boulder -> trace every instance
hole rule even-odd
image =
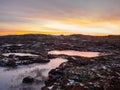
[[[34,83],[35,79],[32,77],[28,76],[22,79],[24,80],[21,82],[25,83],[29,83],[27,84]]]
[[[15,61],[13,60],[9,60],[6,64],[6,66],[15,67],[17,66]]]

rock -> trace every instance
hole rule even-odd
[[[51,61],[45,57],[39,56],[39,57],[34,59],[33,62],[38,63],[46,63]]]
[[[50,89],[46,87],[42,87],[41,90],[50,90]]]
[[[17,66],[15,61],[13,60],[9,60],[6,64],[6,66],[15,67]]]
[[[68,58],[69,61],[66,62],[62,64],[57,68],[50,71],[49,73],[49,77],[47,81],[45,83],[46,85],[43,90],[120,90],[120,67],[119,63],[120,63],[119,55],[113,56],[109,55],[111,56],[102,56],[94,58],[87,58],[77,57],[73,58],[73,57]],[[50,89],[48,88],[52,86],[55,86]]]
[[[32,77],[28,76],[24,78],[22,82],[25,83],[29,83],[27,84],[34,83],[35,79]]]

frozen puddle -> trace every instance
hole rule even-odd
[[[12,55],[21,56],[34,56],[32,57],[37,56],[38,56],[38,55],[27,53],[5,53],[1,55],[6,56]]]
[[[97,57],[101,54],[98,52],[84,52],[71,50],[60,50],[62,51],[58,50],[56,50],[48,52],[48,54],[55,55],[62,55],[75,56],[88,57],[89,58],[93,57]]]
[[[6,47],[15,46],[19,46],[20,47],[24,45],[25,44],[5,44],[3,45],[2,46],[2,47]]]
[[[46,64],[33,64],[25,66],[20,66],[17,68],[13,69],[0,67],[0,90],[24,90],[22,89],[27,88],[27,90],[40,90],[40,88],[44,86],[44,83],[43,82],[38,84],[27,85],[23,84],[22,83],[23,78],[27,76],[33,76],[31,77],[42,78],[40,77],[42,73],[42,77],[46,77],[46,78],[48,77],[48,73],[51,69],[55,69],[57,67],[62,63],[67,61],[66,59],[58,58],[54,59],[50,59],[52,60],[48,63]]]

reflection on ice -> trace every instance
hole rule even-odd
[[[92,57],[96,57],[99,56],[100,53],[98,52],[84,52],[71,50],[61,50],[63,51],[57,50],[52,51],[48,52],[48,54],[57,55],[62,55],[75,56],[88,57],[88,58]]]
[[[38,56],[38,55],[27,53],[5,53],[1,55],[6,56],[12,55],[21,56],[34,56],[32,57],[37,56]]]

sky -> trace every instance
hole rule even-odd
[[[4,35],[23,34],[53,34],[58,35],[62,34],[66,35],[71,34],[79,34],[100,36],[103,35],[120,35],[120,10],[119,12],[120,6],[120,0],[0,0],[0,35]]]

